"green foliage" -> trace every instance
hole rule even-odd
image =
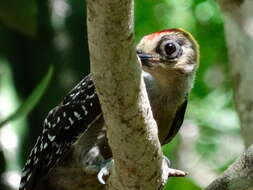
[[[231,85],[228,73],[227,57],[222,16],[215,0],[135,0],[135,20],[136,42],[144,35],[167,28],[180,27],[190,31],[200,44],[200,66],[198,70],[195,85],[191,94],[187,113],[187,117],[195,126],[197,133],[191,141],[193,149],[191,153],[201,161],[202,157],[205,165],[211,167],[213,172],[220,173],[236,158],[241,147],[236,144],[241,144],[239,133],[239,122],[234,110]],[[89,61],[87,41],[87,34],[85,30],[85,8],[83,0],[74,1],[70,0],[45,1],[27,0],[2,0],[0,4],[0,33],[7,31],[1,38],[1,56],[6,57],[15,76],[20,75],[15,84],[19,96],[26,97],[28,93],[37,82],[37,78],[48,64],[54,62],[55,65],[60,65],[56,79],[54,89],[49,90],[50,96],[37,111],[34,107],[40,102],[41,97],[47,88],[54,70],[50,68],[47,74],[36,88],[15,113],[0,124],[25,116],[34,109],[28,123],[29,126],[34,126],[39,124],[51,105],[56,105],[61,98],[84,74],[89,72]],[[199,186],[195,184],[197,180],[192,177],[184,178],[170,178],[165,188],[171,190],[200,190]],[[180,166],[178,156],[182,148],[184,139],[177,136],[173,141],[163,147],[163,152],[172,161],[173,167]],[[35,135],[27,134],[25,146],[21,149],[26,158],[24,151],[30,151],[26,146],[34,141]],[[6,25],[15,29],[19,32],[14,31],[9,35],[9,30],[2,30]],[[17,35],[21,32],[28,35],[34,35],[35,38],[25,38]],[[31,127],[29,131],[39,134],[40,127]],[[225,144],[229,138],[233,138],[232,142]],[[49,2],[52,13],[48,8]],[[30,76],[23,76],[28,72]],[[84,62],[87,63],[84,69]]]
[[[215,168],[216,171],[220,173],[225,171],[231,164],[235,162],[236,159],[234,158],[235,159],[231,159],[221,165],[218,166],[220,167]]]
[[[238,118],[234,111],[231,107],[230,103],[232,102],[232,92],[230,89],[229,91],[221,88],[219,88],[209,93],[206,97],[199,100],[195,100],[191,101],[189,108],[190,117],[197,123],[201,126],[200,131],[200,136],[196,142],[196,149],[203,157],[211,159],[216,155],[215,153],[220,149],[219,143],[223,140],[225,134],[229,134],[234,135],[239,134],[239,123]]]
[[[37,27],[37,1],[35,0],[9,0],[7,1],[4,0],[0,1],[0,18],[3,22],[9,26],[14,28],[28,35],[34,35],[36,31]]]
[[[162,148],[164,155],[169,156],[170,156],[170,159],[172,154],[173,156],[173,153],[179,144],[180,143],[178,138],[176,136],[171,142],[163,146]]]
[[[192,141],[193,145],[193,149],[192,153],[197,159],[210,167],[218,173],[225,169],[228,165],[239,153],[242,147],[239,134],[239,122],[233,106],[232,92],[227,62],[228,62],[227,52],[224,33],[223,19],[216,1],[212,0],[163,0],[159,1],[153,0],[137,0],[135,5],[136,15],[135,26],[136,24],[136,43],[144,35],[163,29],[177,27],[183,28],[191,32],[198,42],[200,46],[200,66],[198,70],[194,87],[191,93],[186,118],[189,118],[197,128],[197,134]],[[178,152],[180,151],[179,146],[182,139],[176,138],[170,144],[163,147],[164,154],[170,158],[174,167],[177,162]],[[200,189],[199,187],[195,187],[187,179],[181,179],[169,179],[168,189],[195,189]],[[229,146],[226,139],[238,139],[233,141],[233,145]],[[187,161],[192,163],[192,160]]]
[[[189,107],[189,113],[191,118],[195,120],[198,124],[202,126],[201,131],[203,135],[207,138],[212,136],[216,134],[224,133],[228,133],[235,134],[239,132],[239,123],[238,118],[236,114],[231,106],[232,98],[232,91],[220,88],[217,88],[208,94],[208,95],[201,99],[191,100]]]
[[[201,190],[201,188],[197,185],[190,179],[186,177],[184,178],[169,178],[168,181],[163,190]]]
[[[158,2],[154,0],[143,1],[145,0],[136,1],[136,41],[138,41],[143,35],[167,28],[179,27],[190,31],[196,38],[199,43],[201,52],[200,59],[201,63],[198,72],[196,80],[196,84],[191,97],[193,98],[206,96],[211,90],[219,85],[229,85],[224,83],[224,82],[227,77],[227,55],[226,51],[222,18],[218,7],[214,0],[162,0]],[[209,69],[212,69],[215,75],[216,75],[218,71],[221,76],[216,78],[212,78],[212,80],[208,80]]]
[[[30,96],[27,97],[27,98],[15,112],[2,121],[0,123],[0,127],[1,127],[12,121],[13,121],[19,118],[20,117],[24,117],[29,114],[32,110],[38,103],[48,87],[49,84],[53,75],[53,66],[51,66],[45,76],[38,85],[33,91]]]

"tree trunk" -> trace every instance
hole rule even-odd
[[[224,16],[225,32],[226,40],[228,49],[231,72],[231,76],[233,80],[234,91],[236,107],[240,120],[242,135],[246,147],[249,147],[253,142],[252,133],[253,135],[253,87],[252,89],[253,81],[253,73],[252,75],[253,67],[253,25],[252,21],[253,13],[253,0],[220,0],[219,3],[222,10]]]
[[[253,144],[253,140],[252,136],[253,132],[253,75],[252,73],[253,69],[253,25],[251,19],[253,15],[253,0],[218,0],[219,3],[224,16],[225,32],[230,63],[231,75],[233,80],[235,99],[236,107],[241,123],[242,137],[246,147],[249,147],[247,151],[235,162],[218,178],[211,183],[205,190],[253,190]]]
[[[140,65],[136,59],[134,44],[133,15],[133,0],[103,0],[97,1],[91,0],[87,0],[87,15],[88,35],[91,64],[91,69],[96,87],[102,107],[103,114],[105,122],[108,127],[107,134],[109,142],[113,155],[114,163],[108,185],[108,189],[112,190],[121,189],[119,190],[136,189],[154,190],[160,188],[167,178],[167,170],[163,169],[163,160],[161,148],[157,134],[157,127],[153,118],[146,91],[144,82],[141,76],[141,70]]]

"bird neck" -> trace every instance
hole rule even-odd
[[[188,94],[192,87],[193,79],[192,75],[188,75],[176,72],[171,71],[170,73],[166,73],[166,75],[161,75],[157,76],[155,75],[154,77],[159,87],[161,93],[165,96],[169,98],[171,97],[173,99],[176,97],[180,98],[179,99],[183,98]]]
[[[193,80],[193,76],[180,75],[177,73],[172,73],[174,72],[170,73],[166,73],[166,75],[158,75],[146,73],[144,73],[144,78],[148,94],[150,98],[152,105],[152,102],[163,102],[165,105],[166,103],[170,105],[175,104],[175,105],[180,104],[184,101],[185,97],[188,93],[192,87]]]

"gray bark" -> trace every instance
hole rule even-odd
[[[245,153],[243,153],[241,157],[236,161],[218,178],[211,183],[205,190],[252,190],[253,188],[253,145],[251,145]]]
[[[163,161],[161,148],[157,134],[157,127],[153,118],[146,91],[144,82],[141,76],[141,69],[139,64],[136,59],[134,43],[133,16],[133,0],[87,0],[87,16],[88,34],[91,64],[91,69],[96,87],[102,107],[104,118],[108,129],[107,134],[109,142],[113,155],[114,163],[108,185],[108,189],[121,189],[119,190],[136,189],[154,190],[160,188],[162,184],[166,181],[168,172]]]
[[[228,50],[231,71],[231,75],[233,80],[234,92],[235,96],[236,108],[240,119],[240,123],[242,134],[243,139],[246,147],[250,146],[253,142],[252,133],[253,135],[253,68],[253,23],[252,19],[253,15],[253,0],[220,0],[219,3],[223,13],[224,17],[225,33]]]
[[[225,33],[230,63],[231,75],[233,82],[236,107],[240,120],[240,124],[243,138],[246,147],[249,147],[247,151],[235,162],[218,178],[211,183],[205,190],[253,190],[253,145],[251,145],[253,142],[252,134],[253,134],[253,77],[252,70],[253,72],[253,23],[252,19],[253,15],[253,0],[218,0],[224,17]]]

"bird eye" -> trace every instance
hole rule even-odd
[[[179,57],[181,55],[182,51],[182,50],[179,44],[175,42],[171,41],[167,41],[167,42],[161,44],[161,47],[163,51],[165,56],[171,59],[174,58]]]
[[[167,55],[171,55],[175,52],[176,52],[177,49],[174,43],[167,43],[164,48]]]

